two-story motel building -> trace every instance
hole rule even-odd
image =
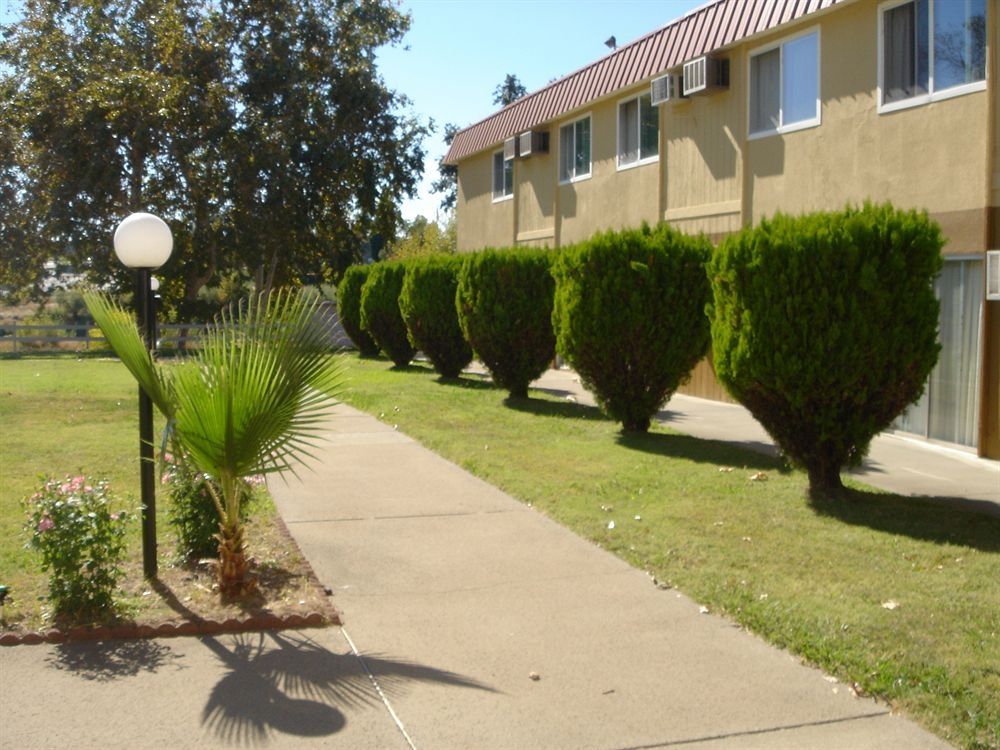
[[[1000,459],[1000,252],[1000,212],[1000,146],[997,89],[1000,28],[997,0],[716,0],[519,100],[457,134],[445,161],[458,166],[457,222],[459,251],[510,245],[560,246],[587,238],[597,231],[665,220],[686,232],[705,233],[715,241],[778,211],[790,213],[837,208],[869,199],[928,210],[948,239],[944,269],[939,279],[941,356],[924,396],[896,425],[902,430]],[[705,361],[696,370],[685,392],[710,398],[727,398]]]

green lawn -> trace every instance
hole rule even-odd
[[[80,474],[109,481],[115,496],[123,506],[139,510],[139,453],[137,388],[135,381],[119,360],[63,357],[0,359],[0,584],[10,586],[12,599],[3,610],[7,626],[18,629],[39,629],[52,624],[46,613],[47,576],[39,570],[37,555],[25,548],[23,499],[39,489],[43,473],[57,477]],[[122,616],[140,619],[166,619],[176,614],[141,576],[141,530],[138,521],[129,527],[127,576],[118,590]],[[158,555],[161,583],[192,586],[193,573],[179,568],[173,533],[166,519],[167,493],[157,491]],[[273,537],[274,505],[265,491],[254,506],[253,527],[247,532],[251,552],[260,555],[264,563],[271,564],[271,554],[286,554],[281,536]],[[203,608],[198,612],[215,614],[213,601],[200,601],[201,592],[195,591],[193,604]],[[163,423],[156,414],[155,434],[159,437]]]
[[[596,410],[536,390],[527,402],[506,403],[505,394],[475,376],[444,383],[426,366],[392,369],[390,362],[344,358],[349,383],[344,400],[388,422],[435,451],[699,601],[871,695],[886,700],[949,741],[968,747],[1000,747],[1000,519],[985,517],[859,487],[850,500],[814,506],[807,499],[805,474],[788,470],[777,460],[720,442],[697,439],[657,427],[647,436],[626,438]],[[749,480],[757,471],[766,473],[766,481]]]

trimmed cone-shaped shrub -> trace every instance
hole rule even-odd
[[[553,253],[547,250],[529,249],[489,249],[466,255],[460,271],[456,299],[461,330],[476,354],[491,374],[495,383],[510,392],[511,397],[526,398],[529,383],[543,373],[554,358],[555,342],[551,319],[553,302],[554,283],[550,270]]]
[[[710,295],[705,266],[712,247],[705,237],[689,237],[664,224],[657,227],[598,234],[586,242],[562,250],[553,267],[556,287],[553,321],[559,353],[572,365],[604,411],[630,432],[647,432],[651,419],[709,349],[709,328],[705,310]]]
[[[337,303],[339,319],[346,333],[357,348],[361,356],[374,356],[378,354],[379,348],[371,337],[361,324],[361,294],[362,288],[367,280],[371,266],[365,265],[353,265],[346,270],[337,290]]]
[[[362,327],[369,332],[377,345],[399,368],[407,365],[413,358],[416,352],[408,338],[405,324],[400,313],[398,302],[405,273],[405,265],[401,262],[382,262],[372,265],[368,278],[362,289],[361,300],[361,317]]]
[[[721,382],[763,425],[788,457],[808,471],[811,494],[823,496],[841,489],[841,467],[857,465],[867,452],[872,437],[887,427],[902,410],[919,398],[940,350],[936,337],[939,308],[932,285],[942,265],[940,229],[922,212],[896,210],[890,205],[866,205],[862,208],[794,217],[779,215],[727,239],[715,252],[708,266],[714,301],[709,307],[715,369]]]
[[[437,372],[448,378],[456,378],[472,359],[472,351],[462,334],[459,324],[455,301],[461,258],[453,255],[436,255],[413,258],[407,261],[407,267],[399,299],[399,307],[413,346],[427,355]]]

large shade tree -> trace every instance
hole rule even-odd
[[[65,258],[96,281],[126,283],[125,274],[108,252],[109,238],[117,222],[136,209],[159,213],[170,223],[175,239],[174,257],[162,271],[167,301],[182,302],[182,314],[197,313],[198,289],[223,275],[255,276],[263,285],[337,276],[371,234],[394,236],[402,196],[412,195],[422,171],[424,126],[406,114],[407,100],[386,87],[375,66],[377,48],[400,41],[410,22],[389,0],[279,0],[204,4],[185,0],[164,0],[156,3],[103,0],[74,4],[42,0],[26,4],[21,21],[3,29],[0,45],[0,141],[20,144],[16,149],[0,149],[0,191],[15,190],[21,211],[0,214],[2,264],[41,270],[40,258]],[[25,222],[34,228],[29,238],[18,231]]]

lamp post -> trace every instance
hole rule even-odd
[[[118,259],[126,266],[136,270],[136,304],[139,327],[145,338],[147,348],[152,352],[156,344],[154,299],[151,293],[151,271],[163,265],[169,258],[172,251],[172,236],[166,222],[150,213],[133,213],[119,224],[114,234],[113,245]],[[141,515],[142,523],[143,569],[146,577],[155,577],[157,573],[155,512],[155,480],[153,446],[153,424],[152,401],[140,385],[139,391],[140,453],[140,474],[142,505]]]

